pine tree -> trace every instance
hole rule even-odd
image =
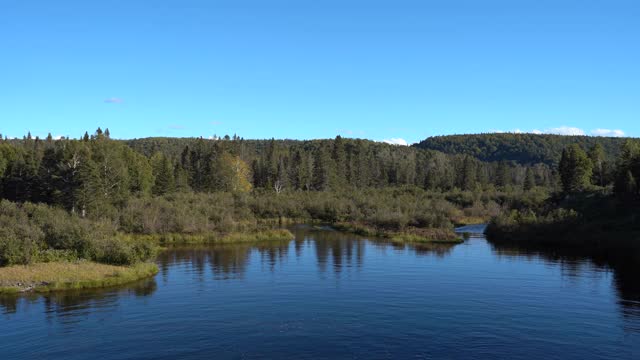
[[[563,151],[559,166],[559,170],[562,184],[563,191],[566,193],[581,192],[588,188],[591,183],[592,171],[592,164],[589,158],[579,145],[575,144],[568,147]]]
[[[495,182],[498,187],[505,188],[511,184],[510,177],[510,173],[509,168],[506,161],[501,161],[498,165],[496,172],[496,177]]]
[[[129,179],[129,189],[130,193],[138,195],[148,195],[152,192],[152,188],[155,182],[155,180],[152,167],[149,160],[145,156],[127,148],[124,152],[124,156],[128,167]]]
[[[623,144],[617,167],[614,191],[620,196],[638,195],[640,191],[637,181],[640,179],[640,143],[634,141],[628,140]]]
[[[164,155],[160,153],[156,153],[151,159],[151,164],[153,171],[153,175],[155,178],[154,184],[152,188],[152,193],[155,195],[164,195],[173,192],[175,188],[174,167],[170,160]]]
[[[325,146],[321,145],[316,150],[314,160],[314,169],[312,185],[315,190],[322,191],[331,189],[334,184],[335,171],[332,165],[332,160],[330,155]]]

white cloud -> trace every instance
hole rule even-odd
[[[382,140],[382,142],[393,145],[408,146],[409,144],[405,139],[399,138],[392,138],[388,139]]]
[[[591,135],[595,136],[610,137],[623,137],[625,136],[625,132],[621,130],[617,129],[611,130],[613,129],[595,129],[591,131]]]
[[[122,103],[123,101],[123,99],[122,98],[112,97],[113,98],[108,98],[103,101],[106,103]]]
[[[511,131],[494,130],[491,132],[498,133],[513,133],[518,134],[522,133],[539,134],[550,134],[570,136],[587,136],[587,131],[580,128],[567,126],[561,126],[561,127],[545,129],[543,130],[536,129],[528,131],[524,131],[519,129],[509,130]],[[600,128],[589,131],[588,134],[592,136],[613,137],[622,137],[626,136],[625,131],[618,129],[607,129]]]
[[[543,132],[543,133],[548,134],[565,135],[582,136],[587,135],[585,131],[579,128],[575,127],[561,126],[562,127],[548,129],[544,131]]]

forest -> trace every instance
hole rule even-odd
[[[560,160],[562,152],[567,146],[576,144],[585,149],[592,149],[596,144],[600,146],[607,161],[615,161],[624,142],[625,138],[612,138],[588,136],[568,136],[544,134],[514,133],[489,133],[487,134],[438,136],[428,138],[416,145],[419,148],[439,151],[449,154],[459,154],[468,155],[484,161],[515,161],[522,164],[531,164],[542,163],[552,166],[557,165]]]
[[[546,200],[533,207],[505,211],[492,219],[487,229],[489,240],[498,243],[508,243],[528,246],[578,249],[589,255],[599,255],[614,253],[640,258],[640,190],[638,182],[640,178],[640,142],[628,139],[624,142],[614,163],[607,163],[602,147],[598,144],[587,152],[578,144],[569,145],[562,152],[558,167],[561,188]]]
[[[561,149],[559,162],[549,161],[554,155],[522,160],[522,149],[531,154],[539,153],[540,143],[556,142],[548,151],[575,139],[543,135],[515,136],[515,147],[497,141],[489,146],[490,138],[477,144],[488,148],[480,152],[463,150],[452,154],[427,148],[422,144],[410,147],[390,145],[366,140],[337,137],[330,140],[246,140],[235,135],[218,138],[151,138],[128,140],[112,139],[109,129],[99,129],[75,139],[35,138],[28,134],[21,139],[0,139],[0,266],[76,258],[111,264],[131,264],[153,258],[159,243],[242,238],[237,234],[254,234],[247,237],[255,239],[259,231],[293,222],[319,222],[394,237],[429,240],[452,240],[454,225],[500,219],[543,211],[545,204],[557,194],[591,192],[637,194],[639,171],[637,142],[615,140],[621,147],[615,152],[613,139],[590,138]],[[452,136],[451,143],[474,144],[478,136],[469,136],[469,142]],[[281,233],[270,233],[264,236],[288,236]]]

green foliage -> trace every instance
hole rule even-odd
[[[266,190],[278,193],[300,190],[309,191],[347,191],[353,188],[376,188],[414,186],[427,190],[450,191],[456,189],[483,191],[496,187],[504,190],[525,186],[525,174],[529,174],[527,186],[552,186],[556,182],[554,172],[545,164],[523,165],[510,162],[486,163],[471,156],[451,155],[415,147],[401,147],[364,140],[337,138],[333,140],[296,141],[286,140],[246,140],[236,137],[223,140],[150,138],[123,142],[110,139],[105,132],[97,131],[94,135],[78,140],[69,139],[45,141],[23,140],[4,143],[0,147],[0,196],[19,203],[26,201],[60,206],[83,217],[98,218],[111,218],[130,197],[147,197],[150,193],[157,196],[189,191],[202,192]]]
[[[497,216],[490,223],[486,230],[489,240],[495,243],[516,244],[530,246],[548,246],[555,249],[566,248],[578,248],[588,252],[597,254],[622,253],[638,253],[640,241],[640,224],[637,220],[640,215],[637,204],[628,204],[608,195],[591,193],[574,197],[570,200],[550,199],[542,209],[535,210],[514,211]]]
[[[220,160],[228,154],[235,156],[250,165],[252,188],[279,192],[297,190],[336,191],[354,188],[383,188],[389,186],[417,186],[427,190],[449,191],[455,188],[478,191],[497,186],[505,190],[508,186],[523,187],[525,170],[530,167],[537,186],[551,186],[556,183],[555,175],[550,166],[545,164],[523,165],[511,162],[487,163],[470,156],[454,155],[412,147],[401,147],[364,140],[337,138],[333,140],[296,141],[290,140],[246,140],[238,138],[231,140],[221,140],[152,138],[126,141],[132,148],[148,156],[160,152],[175,162],[176,185],[178,174],[182,174],[183,187],[199,192],[225,191],[230,172],[224,170],[227,162]]]
[[[518,210],[514,223],[535,223],[554,215],[547,209],[541,209],[562,178],[564,191],[580,192],[590,188],[592,182],[605,193],[615,179],[615,191],[625,198],[636,198],[640,176],[640,148],[636,142],[627,142],[617,163],[611,160],[612,146],[622,142],[616,139],[503,134],[462,137],[430,138],[417,147],[394,146],[365,140],[336,138],[332,140],[245,140],[236,136],[209,140],[156,138],[122,141],[111,139],[109,132],[98,129],[93,135],[85,134],[81,140],[66,139],[41,141],[30,137],[0,143],[0,198],[8,200],[0,203],[0,265],[23,264],[60,259],[86,259],[113,264],[129,264],[153,257],[156,241],[138,241],[141,237],[196,240],[222,234],[254,233],[271,225],[300,221],[355,224],[363,229],[410,238],[428,238],[433,234],[450,234],[453,224],[480,222],[499,215],[504,210]],[[554,166],[560,159],[560,149],[566,146],[559,170]],[[588,156],[581,147],[590,148]]]
[[[151,259],[155,255],[156,247],[150,244],[131,243],[119,238],[114,227],[111,223],[102,221],[97,222],[84,219],[69,214],[64,210],[52,208],[45,205],[38,205],[27,203],[21,205],[2,200],[0,204],[0,266],[73,259],[85,259],[112,264],[130,264]]]
[[[574,144],[566,148],[563,152],[559,165],[559,169],[563,190],[566,193],[573,193],[582,191],[590,187],[593,170],[593,164],[582,148],[578,145]]]
[[[487,229],[490,240],[496,242],[512,242],[534,245],[577,247],[598,253],[621,252],[637,252],[640,239],[640,224],[637,220],[640,215],[638,203],[638,187],[636,174],[640,174],[640,146],[634,141],[629,140],[623,145],[620,157],[617,162],[615,189],[616,197],[612,195],[609,189],[600,187],[591,188],[591,181],[601,186],[603,177],[591,175],[591,166],[601,160],[601,151],[596,147],[590,151],[589,158],[578,145],[572,145],[564,151],[560,165],[560,173],[565,194],[552,197],[535,207],[526,207],[521,210],[498,215],[492,220]]]
[[[175,187],[174,167],[170,159],[161,153],[156,153],[150,160],[153,174],[155,181],[152,189],[153,195],[162,195],[170,193],[174,191]]]
[[[618,163],[615,185],[615,192],[622,198],[627,198],[634,199],[640,196],[640,188],[638,185],[638,179],[640,179],[640,144],[636,141],[629,140],[624,143]]]
[[[611,138],[579,136],[542,135],[536,134],[495,133],[488,134],[440,136],[428,138],[417,145],[419,148],[439,151],[449,154],[466,154],[484,161],[494,162],[499,161],[515,161],[521,164],[530,164],[543,163],[550,166],[558,165],[563,149],[570,145],[576,144],[585,149],[591,149],[597,144],[601,146],[605,161],[612,161],[617,155],[620,148],[625,140],[618,138]]]

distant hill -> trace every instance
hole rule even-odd
[[[492,134],[456,135],[431,137],[413,146],[420,148],[434,150],[450,154],[467,154],[484,161],[499,161],[503,160],[514,161],[523,164],[545,163],[551,165],[555,164],[559,161],[563,149],[570,144],[578,144],[586,150],[598,143],[603,146],[606,156],[610,160],[614,160],[626,138],[614,138],[583,136],[571,136],[503,133],[495,133]]]

